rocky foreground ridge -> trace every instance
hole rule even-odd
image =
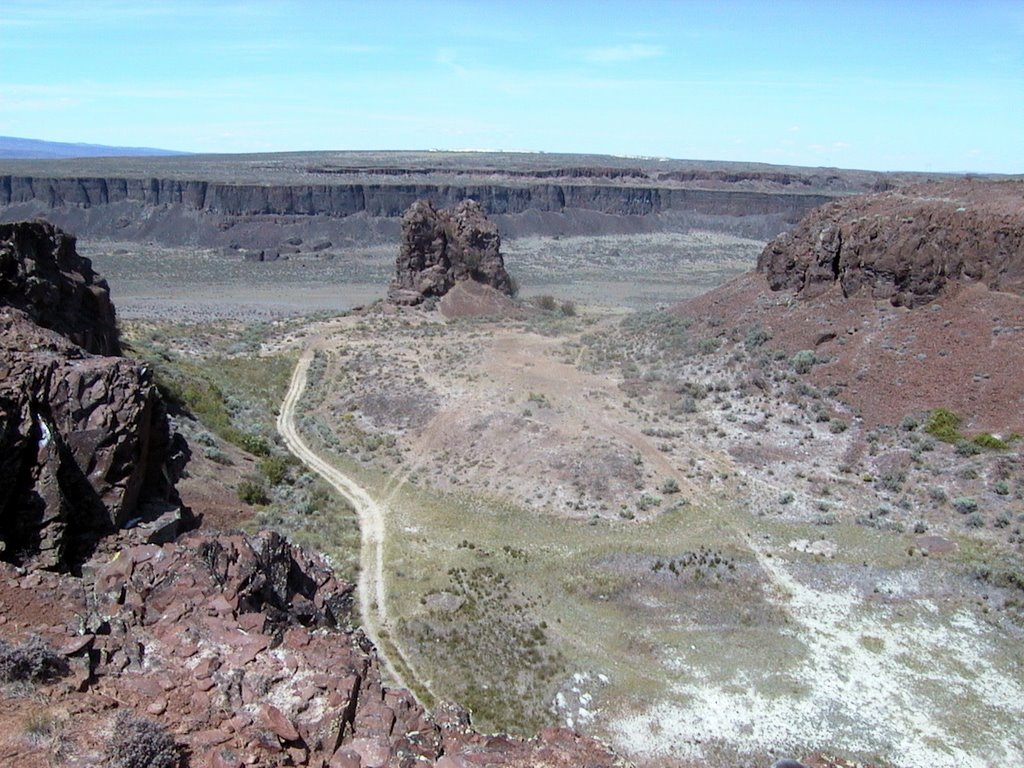
[[[504,265],[500,250],[500,237],[497,226],[489,220],[477,201],[465,200],[450,209],[436,209],[429,201],[419,200],[403,214],[400,250],[396,260],[396,276],[388,291],[389,300],[400,305],[416,305],[430,299],[440,299],[459,282],[472,281],[488,286],[505,295],[514,294],[514,284]]]
[[[188,450],[170,431],[163,402],[146,369],[126,358],[91,352],[38,322],[70,321],[70,332],[98,352],[111,353],[113,310],[86,260],[76,260],[73,240],[44,223],[31,223],[4,230],[0,316],[0,681],[6,702],[0,713],[0,762],[29,768],[48,766],[287,766],[366,768],[373,766],[612,766],[620,761],[603,746],[566,729],[548,729],[532,740],[476,734],[467,712],[452,704],[427,712],[408,691],[390,689],[383,683],[375,649],[354,625],[353,585],[337,580],[321,558],[290,545],[278,535],[199,530],[181,535],[196,522],[178,500],[174,483]],[[60,305],[33,297],[62,297]]]
[[[73,239],[44,222],[0,226],[0,557],[61,570],[75,569],[90,554],[98,539],[131,522],[153,528],[152,536],[170,536],[192,523],[191,513],[181,505],[173,485],[187,449],[169,430],[164,404],[146,368],[120,356],[114,312],[105,282],[93,273],[90,263],[76,254]]]

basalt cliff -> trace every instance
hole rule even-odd
[[[189,511],[181,506],[173,485],[186,448],[170,432],[163,401],[146,369],[120,355],[115,319],[106,284],[93,273],[89,261],[76,255],[74,239],[43,222],[0,226],[0,524],[0,549],[4,558],[59,569],[76,568],[101,538],[130,522],[158,526],[152,536],[167,535],[192,522]]]
[[[276,245],[284,224],[294,237],[394,241],[400,216],[418,200],[429,200],[439,208],[449,208],[471,198],[509,235],[594,233],[698,227],[766,239],[793,226],[806,212],[836,197],[904,184],[908,175],[771,166],[667,160],[518,153],[348,153],[326,152],[276,155],[78,159],[61,161],[0,161],[0,220],[42,216],[85,237],[153,241],[172,246],[235,247],[259,250]]]

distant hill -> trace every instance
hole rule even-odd
[[[52,142],[34,139],[0,136],[0,159],[59,159],[93,157],[132,156],[161,156],[182,155],[187,153],[161,149],[140,147],[120,147],[81,143]]]

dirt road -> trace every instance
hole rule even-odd
[[[384,570],[385,510],[360,485],[323,459],[308,446],[298,434],[295,421],[295,412],[306,386],[308,370],[315,352],[309,347],[300,357],[278,416],[277,428],[289,450],[308,467],[325,479],[357,512],[361,533],[360,567],[357,587],[364,630],[376,646],[380,659],[396,684],[413,692],[429,689],[421,683],[419,688],[413,688],[389,658],[388,649],[392,649],[411,675],[412,666],[392,638],[387,646],[380,642],[380,631],[389,627]]]

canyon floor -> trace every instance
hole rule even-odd
[[[1021,652],[1024,569],[1020,554],[1024,483],[1018,448],[968,453],[927,433],[927,413],[880,425],[851,410],[760,326],[723,330],[655,309],[699,294],[752,266],[762,243],[721,235],[659,235],[515,239],[505,243],[506,262],[523,287],[524,312],[506,319],[460,318],[375,304],[389,278],[394,252],[371,248],[269,263],[228,260],[213,252],[151,249],[124,243],[79,243],[109,282],[130,340],[169,365],[207,371],[246,362],[250,388],[266,377],[264,401],[237,383],[220,382],[234,418],[248,418],[273,440],[274,412],[300,355],[309,362],[305,393],[295,409],[297,433],[316,456],[365,493],[380,512],[380,578],[362,604],[396,673],[426,702],[455,699],[471,707],[478,726],[524,733],[557,721],[602,738],[640,765],[768,765],[774,758],[828,752],[883,766],[982,766],[1023,761],[1024,659]],[[272,523],[336,552],[355,547],[354,513],[339,507],[300,511],[287,501],[298,493],[294,468],[240,516],[234,488],[202,489],[205,470],[229,464],[240,487],[253,463],[208,434],[208,451],[196,458],[187,492],[213,523]],[[356,571],[359,558],[337,564]]]

